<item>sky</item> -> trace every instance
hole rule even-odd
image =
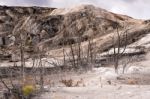
[[[0,0],[0,5],[17,6],[32,6],[53,7],[62,8],[71,7],[76,5],[85,4],[92,4],[96,6],[100,7],[113,12],[116,13],[122,14],[130,16],[134,18],[143,19],[150,19],[150,0]]]

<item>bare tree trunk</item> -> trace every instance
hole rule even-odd
[[[77,50],[77,62],[78,66],[81,66],[82,65],[81,54],[81,39],[82,38],[78,37],[77,48],[76,52]]]
[[[39,62],[40,66],[40,90],[43,91],[44,87],[44,68],[42,64],[41,55],[40,56],[40,64]]]
[[[63,43],[63,63],[65,67],[66,65],[66,58],[64,45]]]
[[[72,44],[70,44],[71,53],[72,55],[73,67],[77,68],[76,67],[76,61],[74,51]]]
[[[129,30],[125,30],[125,32],[121,33],[119,33],[119,28],[117,25],[116,31],[117,29],[116,34],[116,35],[114,33],[114,37],[112,37],[113,41],[112,39],[113,43],[113,49],[114,53],[113,54],[113,58],[114,64],[115,72],[118,73],[119,61],[119,60],[122,56],[124,53],[126,49],[127,43],[127,31]],[[122,47],[123,49],[122,53],[121,51],[121,44],[124,46]],[[116,37],[118,39],[116,40],[115,40],[115,35]],[[122,40],[123,42],[121,42],[121,37],[122,39]],[[124,42],[123,40],[124,38],[125,40]],[[125,38],[124,37],[125,34]],[[117,48],[117,52],[116,50]]]
[[[23,83],[24,81],[24,68],[25,64],[24,55],[24,50],[23,45],[21,40],[20,52],[21,60],[21,76]]]

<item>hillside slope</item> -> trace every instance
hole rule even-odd
[[[68,45],[72,44],[76,44],[78,42],[78,38],[80,37],[81,45],[86,48],[88,41],[92,39],[96,44],[95,50],[102,52],[111,48],[113,44],[111,38],[114,34],[116,35],[117,28],[119,32],[122,33],[128,29],[128,37],[127,44],[134,42],[146,34],[150,31],[149,22],[147,21],[134,19],[128,16],[116,14],[105,10],[100,8],[95,7],[91,5],[81,5],[76,7],[68,9],[43,8],[37,7],[10,7],[0,6],[0,43],[1,49],[5,49],[6,53],[4,54],[2,50],[0,53],[1,56],[10,56],[11,58],[13,53],[17,54],[20,51],[16,47],[20,41],[20,34],[23,41],[25,47],[25,51],[30,54],[36,50],[33,48],[37,47],[44,48],[47,54],[54,55],[58,56],[58,55],[62,56],[62,50],[63,44],[67,51],[69,50]],[[125,39],[122,36],[121,39]]]

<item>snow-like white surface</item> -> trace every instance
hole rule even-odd
[[[72,77],[73,80],[82,78],[85,86],[71,87],[54,87],[50,88],[50,92],[47,92],[41,95],[40,97],[34,99],[149,99],[150,95],[150,85],[127,85],[116,83],[117,84],[113,83],[110,86],[107,81],[112,81],[117,79],[117,77],[121,74],[117,74],[115,73],[113,68],[107,67],[101,67],[99,68],[94,68],[92,72],[89,72],[85,74],[78,76]],[[134,66],[130,66],[127,71],[126,74],[131,74],[131,75],[138,72],[142,72],[146,70],[144,69],[150,69],[149,67]],[[121,68],[117,71],[121,72]]]
[[[124,49],[125,48],[120,48],[120,53],[124,52],[122,53],[129,53],[127,54],[133,53],[137,53],[142,51],[142,49],[137,49],[136,47],[150,48],[150,34],[148,34],[146,35],[134,43],[133,43],[129,45]],[[113,48],[111,49],[107,52],[102,53],[101,56],[111,55],[114,54],[114,49]],[[116,53],[118,52],[118,48],[115,49]]]
[[[103,75],[103,79],[104,78],[108,80],[116,80],[116,79],[118,76],[115,72],[111,71],[107,72]]]
[[[51,99],[149,99],[150,95],[150,86],[145,86],[141,87],[137,86],[112,86],[106,85],[108,86],[103,86],[103,88],[99,87],[80,87],[76,88],[78,87],[64,88],[60,88],[54,91],[58,91],[55,93],[53,93],[49,94],[47,93],[43,96],[48,96],[47,98],[43,98],[43,99],[47,99],[51,97]]]
[[[127,73],[140,73],[144,71],[145,71],[145,70],[144,66],[142,69],[142,67],[132,66],[127,69]]]
[[[142,51],[139,49],[132,48],[126,47],[128,48],[121,48],[119,49],[120,53],[125,53],[123,54],[127,53],[129,54],[132,53],[137,53]],[[111,49],[107,52],[105,52],[99,55],[104,56],[115,54],[114,53],[114,49],[113,48]],[[118,49],[116,47],[115,52],[118,53]]]
[[[150,34],[147,34],[147,35],[141,38],[141,39],[134,43],[128,46],[131,47],[142,46],[146,48],[150,48]]]
[[[118,74],[116,74],[113,68],[101,67],[100,68],[96,68],[94,69],[96,73],[97,72],[100,76],[101,74],[101,78],[104,80],[116,80],[116,79],[118,76]]]

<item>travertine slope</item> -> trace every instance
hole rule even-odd
[[[55,52],[55,54],[62,52],[61,48],[62,48],[63,43],[67,49],[67,45],[71,44],[75,44],[77,41],[78,36],[82,42],[82,46],[86,46],[89,39],[93,39],[94,42],[96,42],[96,46],[95,50],[98,51],[102,51],[102,52],[112,47],[113,43],[111,37],[116,31],[118,29],[120,33],[128,29],[128,42],[126,43],[130,43],[134,42],[150,31],[149,24],[150,23],[147,19],[147,21],[134,19],[128,16],[124,15],[116,14],[100,8],[92,6],[93,5],[81,5],[73,8],[63,9],[48,8],[34,7],[11,7],[1,6],[0,9],[0,43],[1,49],[5,49],[7,55],[11,57],[12,53],[15,52],[15,53],[20,52],[14,48],[20,43],[20,37],[22,38],[24,46],[25,46],[25,51],[28,53],[33,52],[36,45],[37,46],[43,48],[45,48],[48,53],[50,54]],[[3,56],[3,51],[0,51],[1,55]],[[120,38],[123,39],[123,37]],[[54,49],[56,50],[51,50]]]

